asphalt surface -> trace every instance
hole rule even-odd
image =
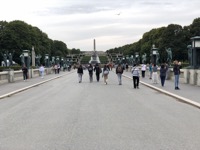
[[[149,77],[148,73],[147,72],[145,78],[140,77],[140,83],[153,89],[173,97],[178,99],[182,101],[200,108],[200,87],[198,86],[187,84],[181,83],[179,84],[180,90],[175,90],[174,87],[174,82],[170,80],[166,80],[165,82],[165,86],[163,87],[162,87],[160,82],[157,84],[153,84]],[[0,99],[14,94],[25,90],[55,79],[59,78],[75,71],[76,73],[76,70],[72,70],[71,72],[60,72],[60,74],[51,74],[47,75],[43,78],[37,77],[29,79],[25,82],[22,80],[17,81],[13,83],[10,83],[0,84]],[[131,80],[132,80],[132,76],[130,72],[128,72],[124,71],[123,75]]]
[[[145,78],[140,77],[140,83],[148,87],[158,91],[164,94],[166,94],[179,100],[183,102],[194,106],[200,108],[200,87],[198,86],[188,84],[180,83],[179,86],[180,90],[175,90],[175,88],[174,81],[170,80],[166,80],[165,83],[164,87],[161,86],[160,79],[158,83],[159,84],[155,84],[151,82],[153,81],[149,79],[149,75],[147,71],[145,77]],[[126,72],[125,70],[124,75],[124,76],[130,78],[128,79],[132,79],[131,74],[130,72]]]

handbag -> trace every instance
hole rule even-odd
[[[104,70],[103,74],[104,72],[104,76],[105,75],[109,74],[109,71],[108,70]]]

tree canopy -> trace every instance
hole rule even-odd
[[[8,22],[4,21],[0,21],[0,49],[1,53],[5,53],[7,51],[12,53],[14,52],[13,60],[18,63],[20,64],[20,54],[21,56],[23,50],[31,50],[33,46],[35,51],[36,55],[39,54],[42,56],[42,61],[44,61],[44,58],[45,54],[49,54],[51,56],[66,56],[68,53],[67,45],[64,42],[56,40],[51,40],[46,33],[42,32],[39,28],[31,26],[26,23],[22,21],[17,20],[15,21]],[[2,61],[2,55],[0,58],[1,58]]]
[[[171,57],[175,60],[176,59],[182,61],[186,61],[188,57],[187,54],[187,45],[190,45],[191,41],[190,38],[196,36],[200,36],[200,18],[196,18],[191,25],[183,27],[177,24],[170,24],[166,27],[162,27],[150,30],[149,32],[144,33],[142,39],[134,43],[126,45],[116,48],[107,50],[108,53],[122,53],[125,55],[132,55],[136,54],[134,53],[138,51],[141,57],[145,52],[147,55],[147,60],[149,60],[150,52],[151,49],[153,44],[157,47],[160,55],[161,61],[162,62],[166,62],[167,56],[166,48],[171,48],[173,57]]]

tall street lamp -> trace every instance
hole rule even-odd
[[[192,42],[192,62],[193,66],[195,69],[200,68],[200,36],[196,36],[191,38]]]

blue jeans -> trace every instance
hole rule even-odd
[[[122,84],[122,74],[121,73],[117,73],[119,84]]]
[[[178,87],[179,83],[179,75],[175,75],[175,87]]]

